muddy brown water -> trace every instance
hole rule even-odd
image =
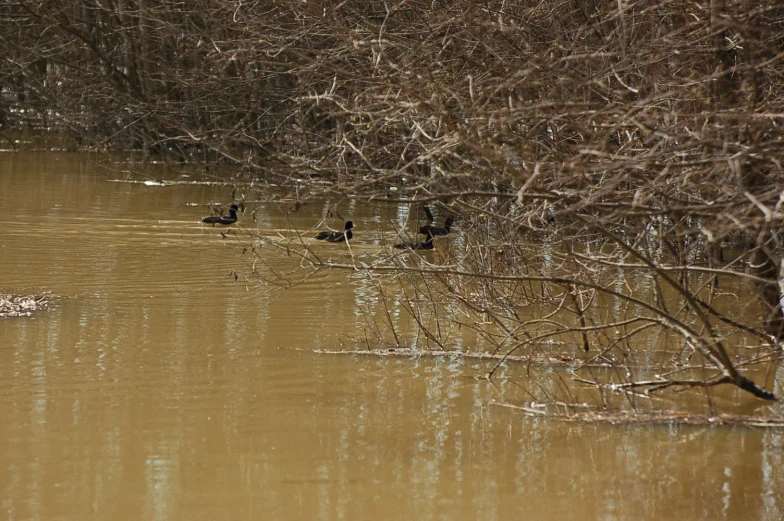
[[[231,197],[227,187],[196,184],[165,186],[110,182],[128,173],[108,171],[94,155],[0,152],[0,291],[19,294],[50,293],[57,296],[51,308],[34,316],[0,320],[0,518],[15,520],[138,520],[373,519],[518,520],[731,519],[778,520],[784,518],[784,437],[780,431],[747,428],[581,425],[531,418],[493,404],[499,388],[475,379],[477,367],[455,360],[373,358],[316,354],[315,349],[338,349],[348,336],[363,334],[362,308],[378,304],[362,280],[331,271],[284,292],[272,292],[240,276],[249,267],[240,242],[198,222],[207,203]],[[279,231],[288,225],[275,205],[260,205],[256,226]],[[322,208],[311,204],[294,217],[304,230],[317,221]],[[345,211],[368,228],[377,216],[357,205]],[[161,167],[132,165],[133,173],[161,177]],[[357,245],[371,257],[375,245]],[[277,256],[269,261],[284,268],[287,261]],[[182,181],[183,169],[169,175]]]

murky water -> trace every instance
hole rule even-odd
[[[110,182],[128,173],[109,172],[88,155],[5,153],[0,154],[0,291],[24,294],[50,292],[57,297],[51,309],[29,318],[0,319],[0,517],[13,520],[467,519],[678,519],[778,520],[784,517],[784,435],[756,429],[583,426],[529,418],[492,403],[500,389],[472,378],[482,371],[468,363],[449,360],[371,358],[315,354],[314,349],[337,349],[349,336],[363,337],[363,309],[373,309],[378,299],[363,279],[341,272],[324,272],[303,284],[281,292],[246,278],[251,260],[236,237],[200,223],[205,203],[230,200],[230,188],[197,184],[162,187]],[[277,206],[260,204],[255,225],[247,214],[240,219],[271,234],[289,227]],[[319,219],[322,208],[311,204],[293,216],[297,228],[307,229]],[[182,173],[135,165],[133,172],[176,179]],[[349,208],[356,222],[373,223],[372,209]],[[267,260],[273,268],[290,269],[293,261],[276,253]],[[375,242],[357,239],[359,255],[373,256]]]

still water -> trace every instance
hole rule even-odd
[[[107,167],[107,159],[78,154],[0,153],[0,292],[27,294],[47,292],[56,297],[51,308],[28,318],[0,319],[0,518],[12,520],[202,520],[311,519],[579,520],[674,519],[778,520],[784,518],[784,437],[780,432],[745,428],[635,427],[577,425],[526,417],[494,404],[500,388],[474,378],[483,368],[456,360],[402,359],[317,354],[316,349],[340,349],[349,338],[363,336],[365,313],[378,303],[364,281],[346,272],[324,272],[284,292],[248,278],[250,263],[242,237],[199,223],[208,203],[231,201],[230,187],[205,184],[159,186],[111,181],[127,178],[205,179],[204,174],[139,165]],[[258,203],[256,224],[242,215],[243,225],[282,234],[290,225],[279,206]],[[318,221],[324,208],[313,203],[291,217],[304,230]],[[376,218],[371,209],[343,208],[368,229]],[[269,265],[284,272],[297,262],[271,253]],[[372,256],[377,243],[357,237],[359,254]]]

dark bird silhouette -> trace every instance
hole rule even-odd
[[[237,212],[239,208],[237,204],[232,204],[229,210],[229,216],[221,215],[205,217],[202,220],[203,223],[229,225],[237,222]]]
[[[403,243],[394,244],[394,248],[401,249],[426,250],[430,250],[434,249],[434,244],[433,240],[434,236],[432,233],[427,233],[428,237],[425,241],[421,242]]]
[[[431,224],[420,227],[419,233],[425,235],[447,235],[450,233],[452,224],[454,223],[454,219],[452,217],[448,217],[445,221],[443,227]]]
[[[343,232],[333,231],[324,231],[315,236],[315,240],[324,240],[328,242],[342,242],[350,240],[353,238],[353,232],[350,230],[355,227],[353,221],[346,221],[345,223]]]

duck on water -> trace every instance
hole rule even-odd
[[[237,222],[238,218],[237,216],[237,212],[239,208],[237,204],[232,204],[229,210],[229,215],[216,215],[203,218],[201,222],[215,225],[216,224],[229,225]]]
[[[445,221],[443,226],[439,226],[431,224],[420,227],[419,233],[425,235],[431,235],[435,236],[437,235],[444,236],[450,233],[452,224],[454,223],[454,219],[452,217],[448,217]]]
[[[394,245],[394,248],[399,249],[427,250],[434,250],[434,240],[433,242],[434,234],[431,232],[427,233],[428,237],[425,241],[420,242],[404,243],[399,243]]]
[[[323,231],[315,236],[315,240],[323,240],[334,243],[347,241],[353,239],[353,232],[351,231],[354,227],[353,221],[346,221],[345,223],[343,232],[335,231]]]

